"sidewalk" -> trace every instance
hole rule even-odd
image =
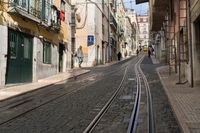
[[[78,69],[72,69],[74,70],[70,70],[64,73],[60,73],[56,75],[51,76],[47,78],[39,80],[38,82],[29,83],[15,86],[6,87],[2,89],[0,89],[0,102],[11,98],[16,97],[20,95],[22,95],[26,93],[29,93],[38,89],[39,89],[50,86],[57,83],[73,77],[77,76],[90,72],[90,70]]]
[[[170,103],[173,109],[178,121],[180,126],[182,129],[184,133],[200,133],[200,86],[197,86],[193,88],[189,87],[189,85],[188,83],[180,85],[175,84],[178,82],[178,75],[174,73],[173,73],[170,75],[169,76],[168,66],[162,66],[157,69],[157,72],[165,89],[165,91],[168,97]],[[155,60],[153,57],[152,60],[155,64]]]

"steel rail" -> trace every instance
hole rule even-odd
[[[144,56],[142,56],[135,65],[134,69],[136,74],[137,82],[137,89],[136,96],[134,104],[134,106],[131,117],[128,128],[127,133],[135,133],[137,128],[137,121],[140,107],[141,91],[141,82],[140,75],[138,70],[138,66],[141,62],[142,61]]]
[[[142,61],[144,57],[145,56],[142,56],[137,63],[136,65],[135,63],[135,69],[137,76],[138,80],[137,80],[137,93],[135,102],[131,118],[128,129],[128,132],[126,133],[136,133],[137,123],[137,121],[139,109],[136,108],[139,108],[140,100],[139,98],[138,100],[140,94],[138,94],[139,90],[138,89],[141,89],[141,82],[139,79],[140,79],[140,75],[144,82],[145,87],[147,96],[147,107],[148,119],[147,117],[148,123],[148,131],[146,132],[151,133],[155,133],[155,125],[153,112],[152,101],[150,89],[147,79],[142,70],[140,66],[140,64]],[[139,86],[140,84],[140,87],[138,87]],[[141,93],[141,90],[140,91]]]
[[[13,120],[23,116],[39,108],[52,102],[65,96],[68,95],[72,94],[77,91],[81,89],[80,88],[76,88],[78,89],[75,89],[71,91],[60,94],[60,95],[49,100],[34,107],[25,111],[24,112],[17,115],[2,122],[0,122],[0,126],[9,122]],[[106,76],[108,76],[119,71],[118,69],[116,70],[114,70],[105,74],[103,74],[104,78]],[[41,89],[43,90],[48,89],[46,88],[51,87],[55,85],[55,84],[53,84],[49,85],[50,86],[43,88],[45,89]],[[59,88],[52,91],[52,94],[55,90],[56,91],[63,89],[63,86]],[[69,80],[69,79],[67,79],[60,81],[56,82],[56,84],[58,83],[59,83]],[[87,78],[92,77],[95,75],[93,74],[91,75],[86,76]],[[127,64],[123,66],[120,67],[123,68],[124,68],[128,66]],[[31,97],[37,95],[35,94],[33,95],[29,96]],[[41,91],[42,90],[37,90],[33,92]],[[27,94],[22,94],[25,95]],[[73,78],[69,78],[71,79]],[[85,87],[84,85],[83,87]]]
[[[144,81],[147,94],[147,103],[148,117],[148,133],[155,133],[156,129],[155,131],[155,124],[153,112],[152,101],[151,93],[148,81],[145,75],[141,69],[140,65],[139,67],[139,70]]]
[[[98,123],[109,108],[113,102],[120,90],[121,90],[122,86],[123,83],[126,76],[128,65],[125,69],[125,71],[122,79],[119,86],[112,96],[109,100],[104,106],[101,110],[92,121],[83,132],[84,133],[91,133],[95,127]]]

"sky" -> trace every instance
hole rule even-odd
[[[138,15],[147,14],[148,7],[148,3],[147,2],[142,4],[137,4],[137,6],[135,0],[124,0],[124,5],[125,3],[126,8],[131,9],[137,10],[136,11]]]

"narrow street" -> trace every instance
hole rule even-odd
[[[0,133],[200,133],[200,35],[200,0],[0,0]]]
[[[70,79],[42,89],[0,103],[0,133],[61,133],[65,132],[70,133],[78,133],[82,132],[100,111],[119,85],[122,79],[124,72],[127,66],[127,73],[121,89],[115,100],[101,120],[99,122],[93,132],[102,133],[106,132],[117,133],[127,132],[128,127],[131,114],[134,104],[136,89],[136,85],[134,67],[135,63],[137,62],[139,57],[134,57],[106,67],[99,67],[91,68],[91,72],[87,74],[79,76],[74,79]],[[153,101],[153,107],[157,132],[161,133],[168,132],[179,133],[180,131],[164,91],[155,71],[156,65],[153,65],[150,59],[146,56],[141,65],[148,79],[152,93]],[[142,119],[138,121],[138,132],[142,127],[139,126],[144,122]]]

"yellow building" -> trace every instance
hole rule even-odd
[[[70,29],[68,16],[66,11],[71,8],[69,4],[63,0],[0,0],[0,41],[0,55],[4,55],[0,57],[0,86],[4,86],[6,84],[29,82],[37,81],[39,79],[47,77],[58,73],[59,72],[64,72],[66,68],[70,66],[71,59],[71,55],[69,49],[71,49],[71,41],[69,31]]]

